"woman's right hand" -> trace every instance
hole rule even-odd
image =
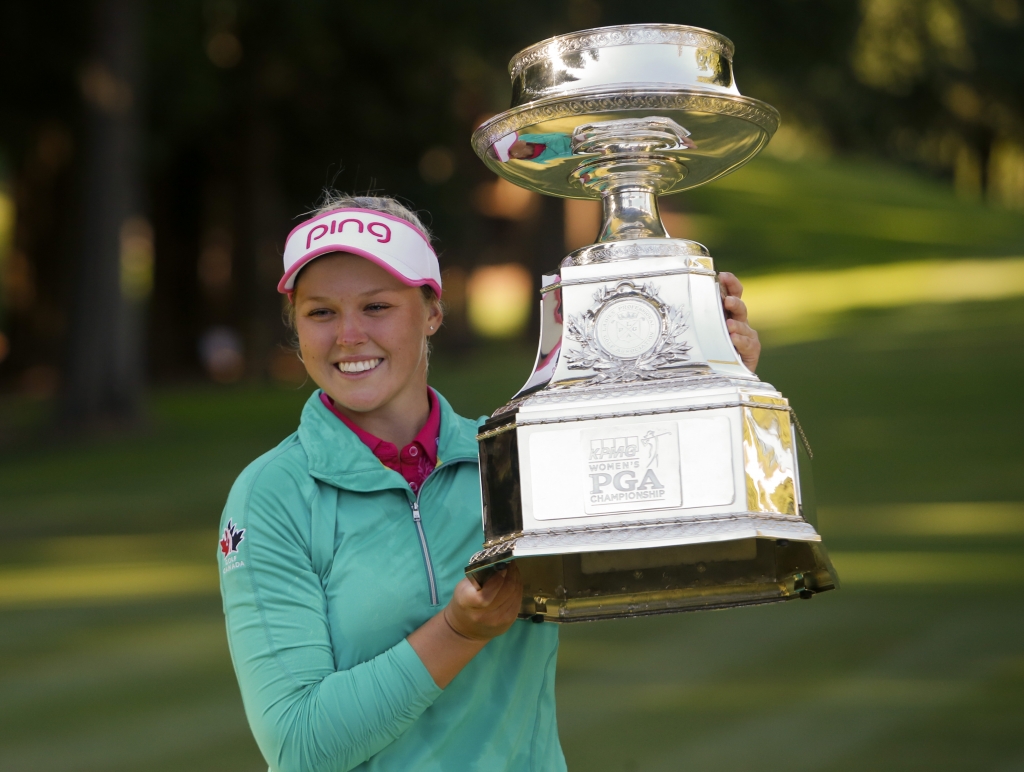
[[[486,642],[506,632],[516,619],[522,602],[523,584],[517,565],[513,562],[508,568],[495,574],[480,589],[468,579],[462,579],[457,585],[450,601],[443,612],[445,620],[454,632],[469,640]]]

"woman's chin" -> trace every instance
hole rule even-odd
[[[365,413],[373,412],[386,402],[379,391],[349,390],[337,391],[333,394],[329,394],[336,405],[352,412]]]
[[[338,406],[354,412],[365,413],[374,411],[387,402],[388,396],[384,389],[380,388],[378,384],[369,383],[364,381],[353,383],[344,380],[340,383],[333,379],[329,389],[324,389],[334,402]]]

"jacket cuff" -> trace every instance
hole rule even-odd
[[[426,703],[425,707],[429,706],[443,693],[443,689],[437,686],[426,667],[407,639],[403,640],[391,649],[394,665],[401,671],[411,688],[419,699]]]

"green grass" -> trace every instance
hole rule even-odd
[[[1024,369],[1024,300],[937,305],[849,314],[830,339],[766,350],[758,373],[790,398],[815,450],[814,474],[820,504],[896,502],[1024,500],[1024,456],[1013,427],[1024,427],[1024,404],[1017,396]]]
[[[898,562],[900,553],[916,553],[949,567],[949,575],[906,583],[878,575],[813,599],[766,607],[564,627],[558,681],[560,734],[573,770],[1024,770],[1024,583],[986,581],[988,564],[1024,564],[1024,447],[1016,440],[1024,419],[1018,384],[1024,380],[1024,299],[853,312],[833,321],[828,339],[766,347],[759,374],[791,397],[815,450],[814,469],[824,537],[842,573],[844,556],[869,555]],[[157,601],[30,606],[0,610],[0,769],[25,771],[264,770],[246,724],[225,645],[217,597],[201,594]],[[97,544],[94,560],[201,559],[205,531],[211,554],[219,512],[230,483],[245,464],[292,432],[309,389],[195,387],[153,394],[146,428],[133,436],[84,441],[37,439],[0,450],[0,567],[64,565],[78,545]],[[767,160],[692,196],[698,224],[718,223],[712,253],[752,272],[948,255],[1022,254],[1022,218],[959,201],[946,191],[910,175],[851,162],[789,165]],[[487,413],[524,382],[533,356],[530,345],[489,346],[461,355],[437,352],[431,380],[465,415]],[[995,526],[973,528],[969,506],[959,528],[929,528],[900,505],[1010,501],[1009,509],[977,509]],[[858,207],[920,216],[899,239],[845,217]],[[20,432],[40,421],[41,406],[13,400],[0,404],[0,420]],[[57,537],[149,533],[135,540],[62,540]]]
[[[847,588],[832,596],[768,607],[610,623],[565,629],[559,665],[560,730],[571,768],[657,772],[681,769],[747,770],[965,770],[1016,769],[1024,760],[1020,731],[1024,716],[1019,697],[1024,686],[1024,654],[1020,643],[1024,630],[1024,606],[1015,592],[884,592]]]
[[[266,768],[248,730],[226,648],[219,599],[211,596],[184,602],[12,611],[0,615],[0,768],[14,772],[90,770],[109,772],[235,769],[258,770]]]
[[[1024,217],[1017,213],[989,207],[978,201],[955,197],[946,187],[908,171],[884,166],[867,158],[789,163],[762,156],[737,172],[707,186],[663,200],[665,208],[691,212],[694,238],[708,246],[720,269],[749,274],[816,268],[834,268],[924,258],[1024,254]]]

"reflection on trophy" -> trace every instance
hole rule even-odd
[[[730,340],[712,259],[703,244],[668,236],[658,212],[657,197],[708,183],[738,168],[763,149],[779,125],[779,114],[770,105],[740,95],[732,75],[733,43],[719,34],[687,26],[643,24],[589,30],[553,38],[527,48],[512,59],[513,107],[476,129],[473,147],[490,169],[519,186],[559,197],[602,200],[603,220],[596,243],[573,252],[542,283],[540,344],[534,370],[523,388],[485,423],[479,435],[486,543],[465,569],[480,578],[515,558],[526,584],[521,616],[564,622],[755,604],[812,595],[839,585],[815,527],[808,484],[801,487],[800,469],[809,470],[787,399],[744,367]]]

